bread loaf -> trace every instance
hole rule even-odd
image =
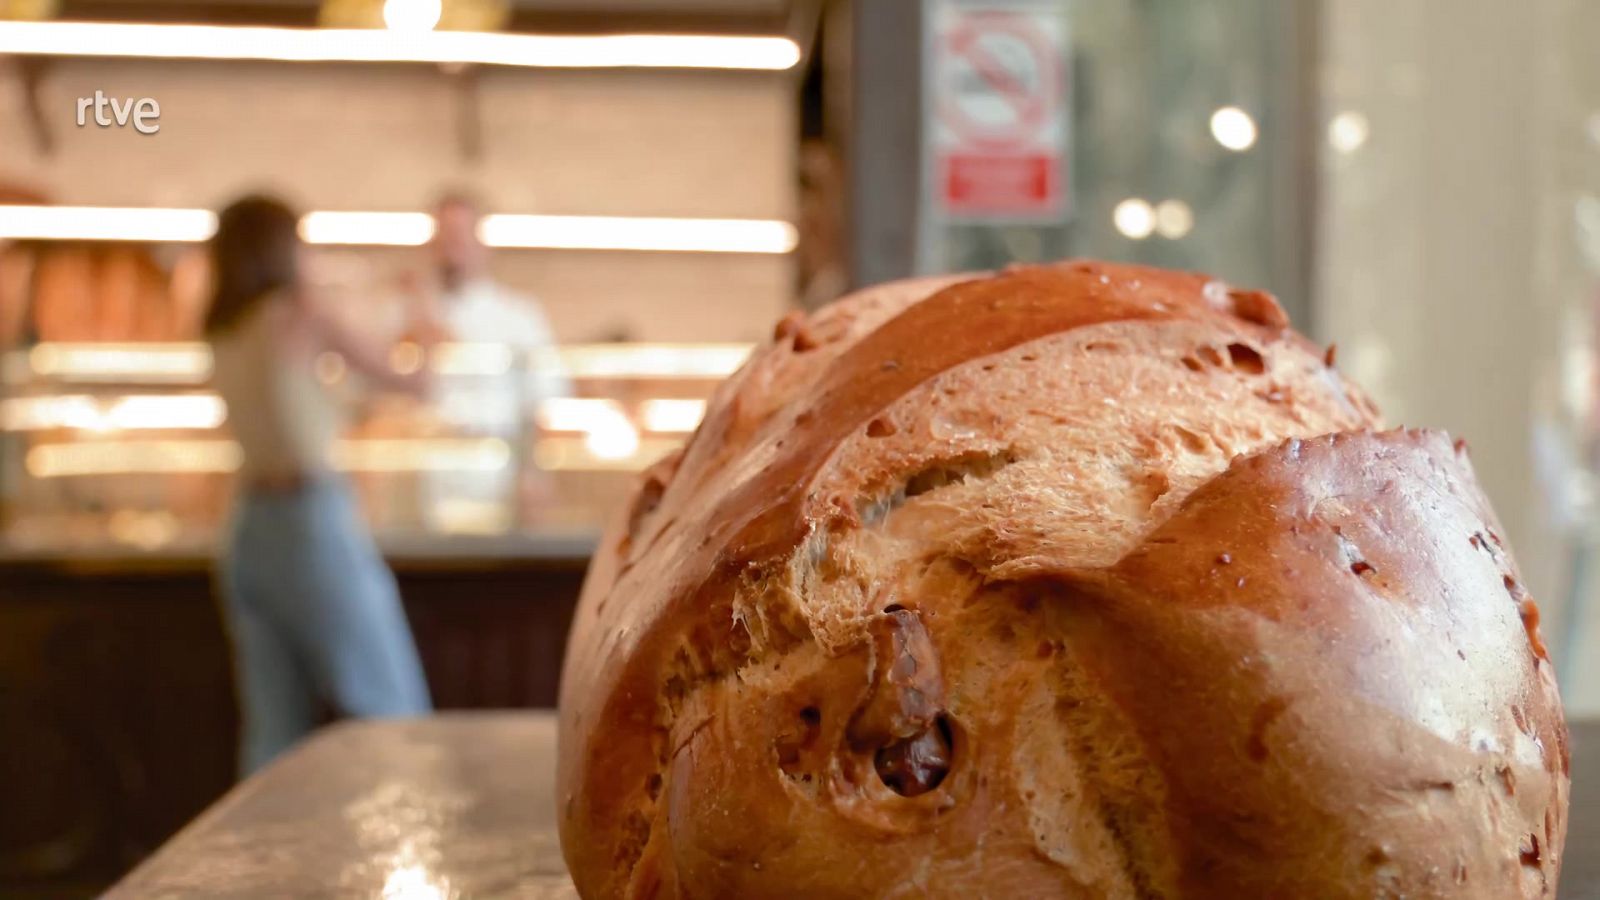
[[[788,320],[718,392],[686,449],[649,470],[599,548],[581,598],[564,669],[558,784],[563,851],[583,897],[1408,898],[1553,897],[1562,854],[1569,784],[1565,724],[1534,608],[1461,444],[1433,431],[1381,430],[1376,410],[1319,349],[1292,331],[1273,298],[1202,276],[1088,261],[888,284]]]

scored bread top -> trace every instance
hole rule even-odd
[[[854,295],[807,318],[796,313],[711,400],[706,419],[684,450],[654,467],[602,543],[587,579],[567,653],[558,780],[564,852],[584,896],[886,895],[994,891],[1010,896],[1226,896],[1234,890],[1314,890],[1336,870],[1355,896],[1377,883],[1416,887],[1440,857],[1413,849],[1414,822],[1377,837],[1351,824],[1353,809],[1293,780],[1310,771],[1355,798],[1365,783],[1341,769],[1360,749],[1320,738],[1334,715],[1371,719],[1372,735],[1442,745],[1412,757],[1376,751],[1363,761],[1427,783],[1448,758],[1458,769],[1490,751],[1447,748],[1481,731],[1530,784],[1510,812],[1465,789],[1428,815],[1495,818],[1504,841],[1461,862],[1482,889],[1553,881],[1563,821],[1539,821],[1542,845],[1521,848],[1562,780],[1553,773],[1560,713],[1547,667],[1525,651],[1481,690],[1470,667],[1457,694],[1422,691],[1427,655],[1385,649],[1387,627],[1467,654],[1529,645],[1520,606],[1490,607],[1477,583],[1445,591],[1473,614],[1441,613],[1434,599],[1372,608],[1373,585],[1420,593],[1462,577],[1432,565],[1386,560],[1351,534],[1327,541],[1329,517],[1380,514],[1372,529],[1431,549],[1425,520],[1392,534],[1422,495],[1455,498],[1449,512],[1499,541],[1489,512],[1449,443],[1417,432],[1373,435],[1309,452],[1285,440],[1376,428],[1377,412],[1287,320],[1271,297],[1199,276],[1088,261],[891,284]],[[1283,511],[1278,505],[1311,470],[1315,458],[1329,490],[1352,480],[1371,502]],[[1320,595],[1299,585],[1330,558],[1344,574]],[[939,768],[949,779],[902,797],[907,770]],[[1243,728],[1247,740],[1211,746],[1228,727]],[[1402,470],[1373,486],[1363,466]],[[1270,850],[1285,866],[1241,862]],[[1322,537],[1283,544],[1303,525]],[[1544,741],[1533,756],[1513,734]],[[1222,509],[1247,516],[1232,533]],[[1196,783],[1233,777],[1239,790]],[[1317,822],[1315,835],[1279,820]],[[1494,570],[1514,585],[1508,556]],[[1218,612],[1250,610],[1243,625]]]

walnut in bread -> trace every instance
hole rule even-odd
[[[1462,446],[1433,431],[1381,431],[1376,409],[1288,321],[1272,297],[1196,275],[1090,261],[883,285],[790,320],[714,395],[705,420],[685,449],[647,472],[594,558],[575,620],[563,679],[558,783],[563,851],[583,897],[1489,898],[1553,896],[1560,865],[1569,786],[1565,723],[1533,607]]]

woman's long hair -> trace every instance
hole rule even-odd
[[[293,286],[297,278],[299,239],[297,232],[298,216],[287,204],[267,195],[250,195],[235,201],[219,213],[217,230],[209,245],[211,268],[214,287],[204,326],[205,334],[212,335],[226,331],[275,291]]]

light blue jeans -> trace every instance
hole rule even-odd
[[[255,771],[314,727],[321,700],[343,714],[360,717],[395,717],[427,714],[432,704],[394,578],[361,519],[349,490],[341,480],[327,475],[289,493],[246,492],[238,498],[230,538],[219,568],[224,614],[233,641],[236,678],[242,717],[240,768],[245,774]]]

